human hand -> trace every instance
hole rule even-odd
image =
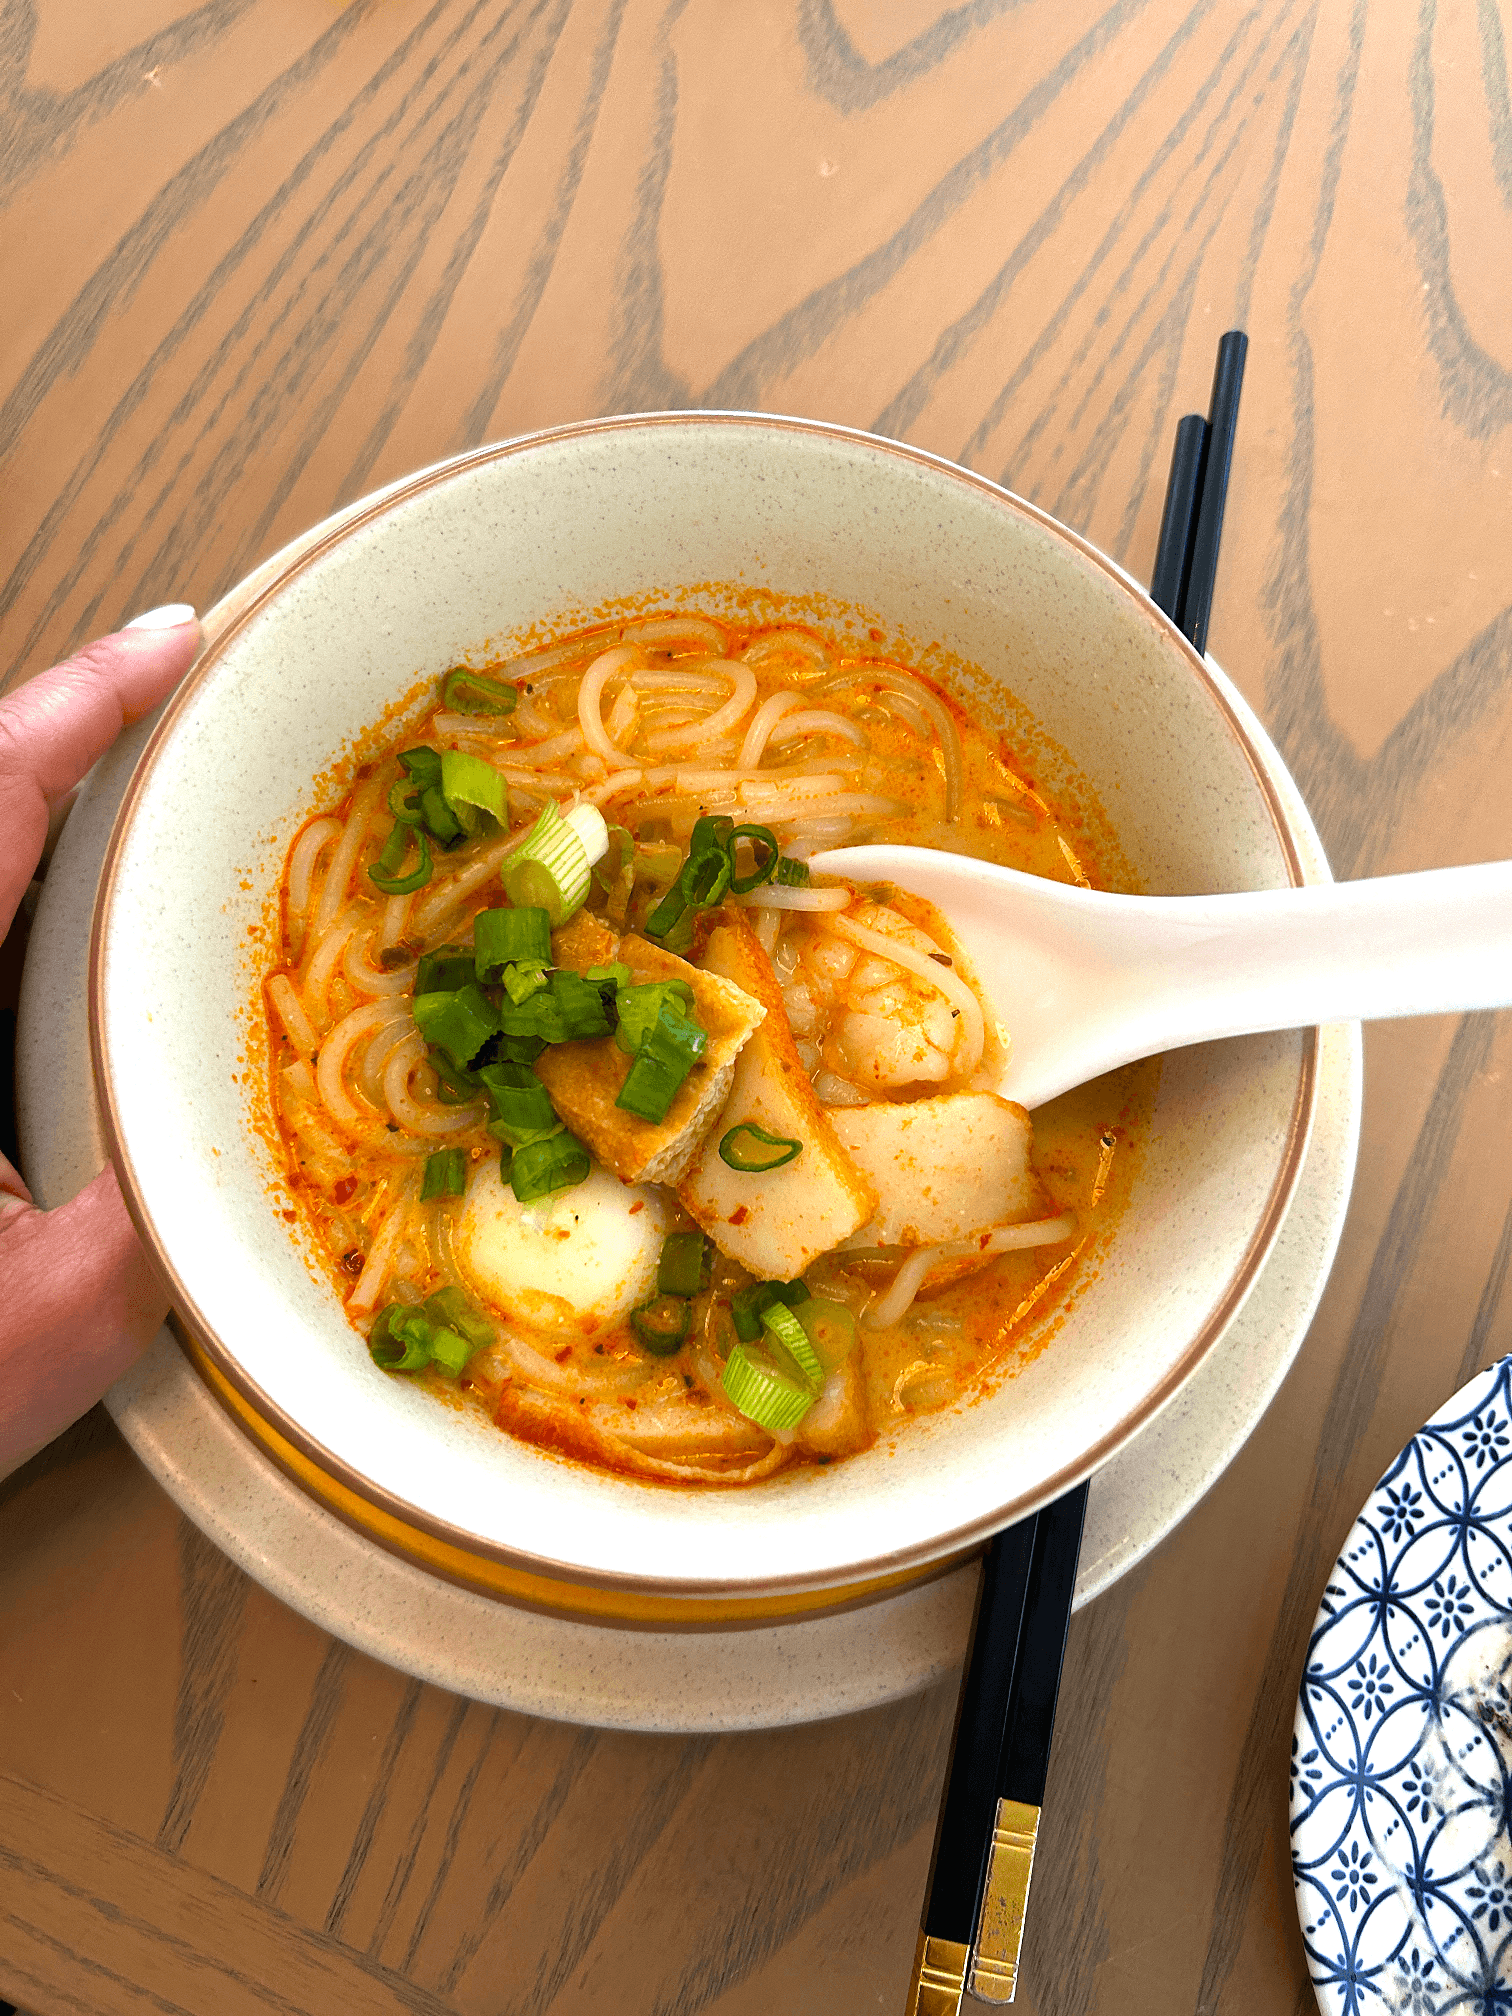
[[[85,1412],[138,1357],[163,1321],[167,1304],[125,1209],[113,1169],[108,1167],[71,1201],[48,1213],[37,1210],[19,1173],[0,1158],[0,1477]],[[47,840],[50,817],[119,733],[166,697],[193,660],[201,636],[193,610],[171,604],[94,643],[0,700],[0,937],[7,931]]]

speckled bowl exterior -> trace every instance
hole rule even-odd
[[[258,927],[318,775],[421,677],[544,623],[570,624],[616,596],[710,602],[709,582],[812,596],[867,613],[901,647],[939,638],[1021,702],[1076,763],[1110,817],[1135,874],[1152,894],[1283,886],[1301,878],[1284,812],[1235,710],[1198,655],[1110,563],[1041,514],[982,480],[913,450],[827,426],[749,416],[667,415],[594,423],[479,451],[392,488],[291,564],[213,642],[163,718],[122,807],[101,882],[91,959],[92,1036],[102,1113],[129,1203],[184,1318],[225,1380],[303,1454],[375,1507],[481,1554],[565,1581],[674,1597],[769,1595],[847,1585],[935,1562],[1056,1494],[1105,1460],[1178,1391],[1243,1304],[1291,1197],[1313,1107],[1315,1039],[1301,1032],[1179,1052],[1164,1064],[1151,1141],[1132,1204],[1101,1267],[1072,1303],[1050,1347],[987,1399],[917,1421],[849,1462],[729,1493],[666,1490],[597,1474],[516,1442],[372,1367],[332,1288],[271,1202],[276,1166],[246,1080]]]

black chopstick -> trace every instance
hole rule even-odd
[[[919,1940],[907,2016],[956,2016],[963,1991],[994,2004],[1013,2001],[1023,1926],[1088,1490],[1085,1482],[1046,1508],[993,1538],[985,1551],[981,1589]]]
[[[967,1987],[978,2000],[1002,2004],[1014,1999],[1025,1909],[1048,1771],[1053,1726],[1088,1494],[1085,1482],[1046,1508],[994,1537],[984,1552],[981,1587],[918,1942],[906,2016],[956,2016]],[[1209,417],[1186,415],[1178,424],[1150,595],[1200,652],[1205,651],[1247,346],[1243,331],[1230,331],[1220,340]]]
[[[1150,583],[1150,597],[1178,626],[1183,597],[1187,586],[1209,428],[1202,416],[1189,413],[1178,422],[1155,564]]]
[[[1235,329],[1224,334],[1218,348],[1208,420],[1198,415],[1186,415],[1178,424],[1150,593],[1153,600],[1177,625],[1199,651],[1205,653],[1247,349],[1247,335]]]

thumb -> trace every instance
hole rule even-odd
[[[114,1170],[108,1167],[71,1201],[45,1214],[18,1197],[0,1195],[0,1274],[6,1287],[0,1310],[0,1476],[79,1417],[136,1361],[163,1321],[168,1299],[149,1265],[121,1197]]]

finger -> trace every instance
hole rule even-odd
[[[62,664],[40,674],[0,700],[0,929],[6,929],[46,842],[50,807],[69,792],[123,729],[165,698],[191,663],[199,644],[199,625],[188,605],[172,605],[87,646]]]
[[[0,1275],[7,1285],[0,1309],[0,1473],[51,1439],[90,1408],[137,1359],[162,1323],[168,1301],[145,1257],[122,1200],[113,1169],[108,1168],[70,1202],[46,1214],[16,1202],[0,1201]]]

